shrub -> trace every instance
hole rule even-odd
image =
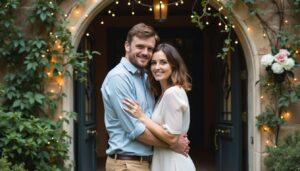
[[[68,141],[70,141],[69,137],[66,132],[62,129],[62,125],[64,120],[55,121],[48,118],[38,118],[33,116],[25,117],[20,113],[14,112],[4,112],[0,111],[0,156],[7,156],[7,160],[15,164],[25,163],[25,168],[31,171],[37,170],[38,171],[52,171],[67,170],[64,165],[65,160],[69,159],[68,154]]]
[[[273,171],[300,171],[300,132],[296,130],[296,132],[286,137],[281,141],[280,141],[278,146],[277,147],[269,146],[267,147],[267,151],[268,155],[265,159],[265,163],[267,167],[271,169]]]
[[[14,165],[12,165],[8,160],[7,162],[7,157],[4,157],[0,158],[0,165],[1,171],[27,171],[24,168],[24,164]]]

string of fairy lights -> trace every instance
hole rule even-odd
[[[67,18],[72,18],[78,21],[78,19],[84,17],[83,21],[84,20],[88,18],[89,14],[85,6],[79,3],[80,4],[75,4],[65,16]],[[148,8],[148,12],[153,12],[153,5],[149,4],[143,3],[143,1],[137,0],[129,0],[127,1],[127,5],[131,10],[131,14],[132,16],[136,15],[135,9],[134,5],[137,4],[146,8]],[[270,129],[267,125],[263,125],[261,130],[263,133],[267,133],[267,137],[265,143],[267,145],[274,145],[273,137],[271,127]],[[281,118],[285,120],[285,121],[289,121],[292,117],[292,112],[290,111],[285,111],[281,113]],[[118,9],[113,7],[109,8],[108,8],[107,12],[112,18],[117,17],[117,12],[119,12],[114,9]],[[59,74],[57,78],[56,77],[56,81],[60,88],[64,85],[64,83],[63,74]],[[246,27],[247,32],[250,34],[252,33],[254,29],[249,25],[247,21],[249,19],[242,19],[239,21],[243,21]],[[225,24],[220,21],[216,24],[220,27],[224,27],[225,31],[229,27],[236,29],[236,25],[231,25],[229,26]],[[183,0],[177,0],[179,1],[175,1],[171,4],[167,4],[170,5],[179,6],[185,3],[184,2]],[[71,24],[69,28],[69,29],[73,34],[79,28]],[[219,8],[215,9],[221,12],[224,10],[224,7],[220,2]],[[116,6],[120,5],[120,0],[116,0],[112,3]],[[260,98],[261,102],[262,102],[266,101],[264,95],[261,95]],[[100,0],[93,0],[95,7],[99,2],[100,4]],[[60,49],[61,45],[57,41],[55,47],[59,49]],[[209,19],[207,18],[206,17],[205,25],[209,25],[210,23]],[[263,31],[262,36],[263,38],[267,38],[267,33]],[[211,12],[212,8],[213,7],[207,6],[206,10]],[[298,58],[299,54],[299,50],[295,50],[295,54]],[[295,77],[292,81],[293,83],[297,83],[298,79]],[[99,20],[100,24],[103,25],[105,24],[104,20]],[[289,24],[289,23],[288,19],[284,20],[284,24]],[[91,36],[90,33],[85,33],[85,36]],[[50,92],[55,92],[56,90],[51,88]],[[49,77],[51,77],[51,72],[47,72]],[[237,44],[239,43],[238,40],[235,40],[234,43]],[[224,19],[228,20],[227,16],[224,16]],[[258,26],[254,26],[252,27],[256,27]],[[193,17],[193,15],[190,16]]]

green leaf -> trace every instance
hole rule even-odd
[[[39,103],[39,104],[43,104],[45,97],[43,94],[35,94],[35,101]]]

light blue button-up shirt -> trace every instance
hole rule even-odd
[[[122,102],[125,97],[138,101],[146,115],[151,116],[154,105],[154,99],[150,92],[149,86],[147,80],[147,75],[144,71],[142,76],[141,71],[129,62],[129,60],[123,57],[120,63],[109,72],[104,81],[102,85],[101,89],[105,112],[105,125],[109,135],[109,139],[108,141],[109,147],[106,151],[107,155],[118,153],[116,154],[136,155],[145,156],[152,155],[152,147],[136,140],[136,136],[137,137],[142,134],[145,130],[145,125],[137,119],[133,117],[128,113],[124,111],[124,105]]]

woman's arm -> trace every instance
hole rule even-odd
[[[144,115],[138,119],[141,120],[152,133],[160,139],[165,142],[171,146],[175,146],[177,144],[180,134],[172,134],[170,133],[160,125],[159,125],[153,121],[149,118]]]
[[[150,118],[145,115],[140,106],[138,103],[131,100],[127,98],[125,98],[123,102],[126,106],[128,108],[124,108],[125,111],[132,114],[133,116],[137,118],[144,123],[149,130],[157,137],[168,144],[172,147],[177,145],[180,134],[172,134],[170,133],[164,128],[160,125],[151,120]]]

